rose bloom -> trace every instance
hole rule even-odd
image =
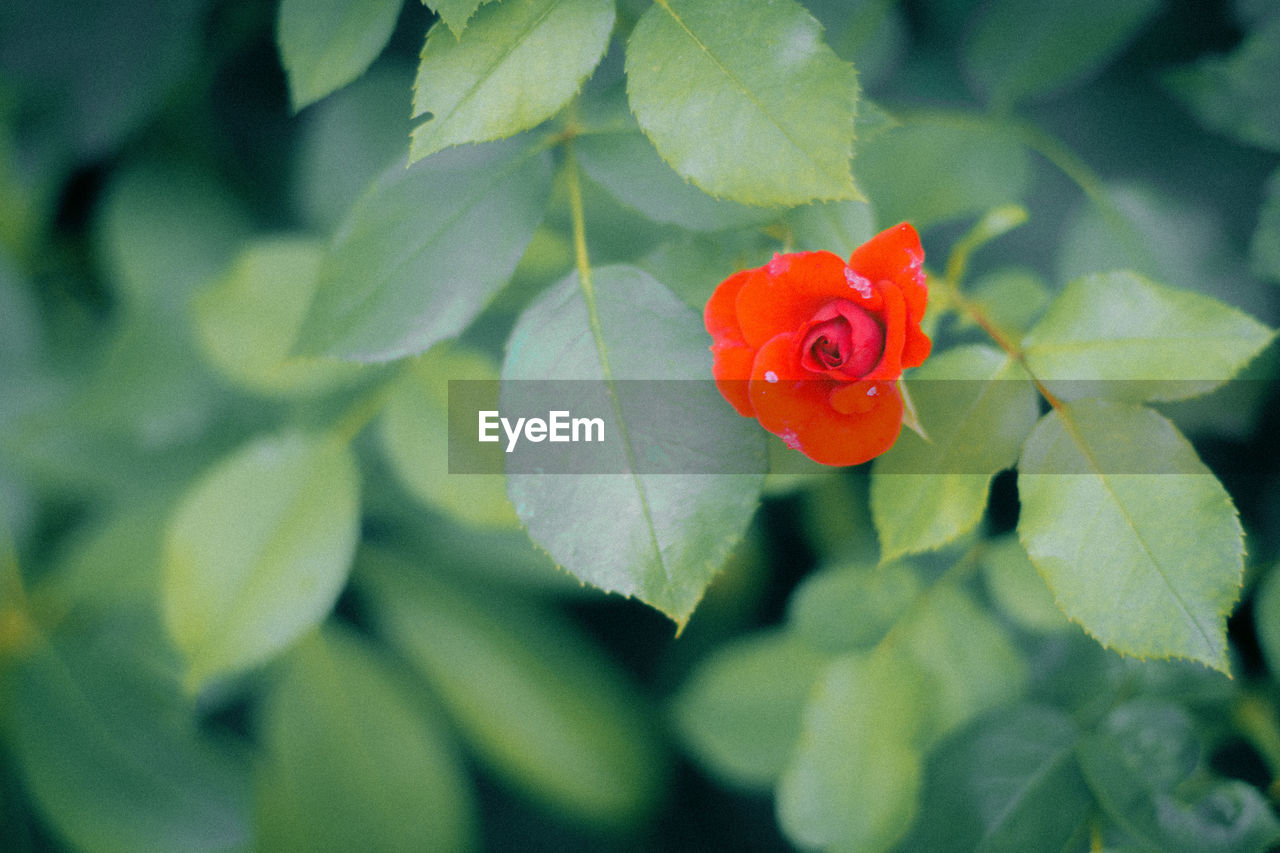
[[[776,254],[766,266],[735,273],[720,284],[705,307],[704,322],[713,339],[713,373],[719,390],[741,415],[758,418],[762,426],[815,461],[838,466],[860,464],[888,450],[896,440],[903,420],[903,403],[897,382],[903,370],[921,364],[931,351],[931,340],[919,329],[927,301],[922,249],[916,229],[904,222],[878,234],[855,251],[847,262],[827,251]]]

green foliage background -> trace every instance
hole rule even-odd
[[[0,848],[7,850],[538,850],[1265,851],[1280,843],[1280,395],[1274,330],[1280,315],[1280,10],[1270,2],[949,0],[461,0],[255,3],[244,0],[16,0],[0,8]],[[778,251],[826,249],[845,255],[879,229],[906,219],[924,234],[935,356],[906,378],[920,426],[874,463],[841,472],[810,465],[708,394],[696,452],[740,467],[735,475],[448,475],[448,379],[690,379],[710,376],[700,309],[719,280]],[[617,401],[611,430],[637,419]]]

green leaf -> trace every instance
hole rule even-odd
[[[358,375],[359,366],[328,359],[293,356],[289,355],[317,286],[324,249],[322,244],[307,238],[280,238],[256,241],[245,248],[225,274],[211,281],[192,301],[198,340],[207,358],[228,377],[249,389],[271,395],[304,395],[320,393],[350,381]]]
[[[409,162],[457,144],[497,140],[535,126],[559,112],[575,94],[604,55],[615,18],[612,0],[506,0],[484,6],[461,34],[436,25],[427,36],[415,85],[414,117],[430,113],[430,120],[414,129]]]
[[[1031,169],[1027,151],[1013,129],[942,116],[916,119],[892,128],[861,144],[856,165],[857,179],[876,212],[877,223],[883,228],[909,219],[918,228],[979,214],[1001,205],[1022,200],[1028,191]]]
[[[807,576],[789,599],[787,611],[788,621],[797,635],[813,648],[824,653],[838,653],[869,649],[879,643],[920,593],[923,587],[917,573],[904,563],[890,563],[882,566],[852,565],[830,568]]]
[[[380,64],[351,84],[308,111],[300,120],[301,128],[291,184],[296,209],[316,233],[329,234],[335,231],[370,182],[404,156],[405,142],[413,126],[408,117],[413,69],[400,64]]]
[[[772,630],[721,646],[699,664],[678,692],[671,710],[675,724],[688,749],[704,764],[734,785],[755,788],[768,787],[779,777],[793,750],[800,734],[802,711],[825,660],[791,634]]]
[[[830,664],[819,680],[805,713],[802,734],[795,753],[779,782],[776,794],[779,824],[790,840],[799,846],[874,853],[890,850],[906,831],[915,812],[922,779],[922,759],[917,740],[927,700],[920,687],[922,678],[909,661],[883,646],[870,654],[854,653]]]
[[[662,156],[674,169],[712,195],[755,205],[796,205],[816,199],[834,200],[859,198],[849,171],[858,88],[853,67],[837,58],[823,42],[821,26],[794,0],[762,4],[728,0],[658,0],[644,13],[631,33],[626,55],[627,88],[633,113]]]
[[[929,760],[919,822],[904,850],[934,853],[1018,853],[1031,850],[1067,850],[1088,818],[1093,798],[1078,769],[1074,749],[1079,733],[1071,718],[1057,709],[1039,706],[1018,706],[987,717],[944,744]]]
[[[315,301],[298,339],[301,354],[326,354],[363,361],[387,360],[426,350],[436,342],[459,334],[511,275],[542,217],[550,191],[550,159],[544,149],[526,139],[446,153],[408,168],[394,167],[362,198],[335,237],[322,269]]]
[[[1230,55],[1206,57],[1189,66],[1174,71],[1166,76],[1167,87],[1186,104],[1203,125],[1247,144],[1274,151],[1280,150],[1280,101],[1275,96],[1275,81],[1280,75],[1280,17],[1250,30],[1242,43]]]
[[[773,217],[773,212],[714,198],[681,178],[661,158],[641,132],[636,129],[586,135],[574,141],[574,151],[585,173],[623,203],[656,222],[672,224],[693,230],[712,231],[763,224]]]
[[[403,678],[364,642],[342,630],[311,634],[289,653],[284,673],[274,685],[261,722],[260,736],[265,757],[257,778],[258,840],[261,849],[326,851],[375,850],[464,850],[476,847],[474,807],[468,774],[442,721]]]
[[[1029,370],[1062,400],[1096,397],[1131,401],[1183,399],[1210,391],[1231,378],[1270,343],[1275,333],[1246,314],[1201,294],[1161,286],[1134,272],[1121,271],[1083,277],[1069,283],[1021,343]]]
[[[1042,420],[1025,444],[1019,465],[1019,537],[1063,612],[1106,646],[1137,657],[1187,657],[1226,672],[1226,618],[1239,596],[1243,565],[1243,534],[1235,509],[1220,481],[1199,461],[1191,445],[1168,420],[1146,408],[1098,400],[1083,400],[1060,407]]]
[[[672,240],[661,244],[637,261],[637,265],[670,288],[695,312],[701,313],[715,288],[723,280],[739,270],[765,264],[776,250],[777,244],[759,232],[755,230],[714,234],[682,232]]]
[[[980,557],[986,588],[1001,611],[1021,627],[1029,631],[1046,632],[1057,631],[1067,626],[1067,621],[1055,603],[1051,592],[1039,574],[1016,536],[1010,535],[988,542]]]
[[[1032,327],[1050,302],[1050,291],[1040,276],[1032,270],[1020,268],[1005,268],[985,276],[975,282],[968,296],[968,301],[980,310],[986,320],[1009,339],[1018,340]],[[959,328],[976,328],[977,324],[968,313],[961,313],[956,317]]]
[[[402,3],[396,0],[280,0],[277,24],[277,36],[283,65],[286,70],[293,109],[297,111],[351,82],[362,74],[382,51],[393,32]]]
[[[591,380],[566,384],[559,390],[538,384],[533,387],[565,395],[571,386],[602,402],[590,414],[604,419],[603,452],[615,459],[618,473],[554,474],[508,474],[508,492],[532,539],[573,575],[603,589],[638,597],[683,625],[753,515],[763,482],[764,434],[755,423],[734,413],[710,381],[710,357],[700,319],[668,290],[639,269],[619,266],[594,270],[590,308],[576,274],[547,291],[523,313],[511,335],[502,380]],[[644,463],[659,461],[661,473],[645,473]],[[539,397],[539,405],[557,407],[568,404]],[[615,380],[652,380],[632,383],[622,392]]]
[[[14,691],[6,696],[6,740],[29,795],[57,837],[76,849],[125,853],[144,851],[249,851],[252,847],[248,769],[228,750],[198,731],[196,710],[181,694],[175,665],[155,626],[124,617],[116,610],[113,623],[79,624],[76,632],[64,632],[29,655],[6,682]]]
[[[491,358],[477,351],[450,346],[436,348],[413,362],[393,389],[380,418],[379,432],[382,448],[396,475],[414,496],[466,523],[480,527],[516,527],[518,520],[507,496],[505,477],[488,474],[451,474],[448,469],[449,453],[449,380],[489,381],[493,383],[496,408],[498,368]]]
[[[664,764],[643,702],[614,666],[554,613],[491,595],[477,601],[427,572],[381,557],[362,560],[357,582],[371,597],[378,627],[435,692],[477,754],[500,775],[532,797],[562,812],[596,823],[624,824],[641,816],[659,794]]]
[[[871,474],[870,507],[880,539],[882,559],[888,561],[900,555],[935,549],[974,529],[986,508],[989,485],[994,474],[1015,464],[1021,446],[1038,417],[1038,399],[1034,388],[1014,361],[987,346],[956,347],[932,358],[911,374],[908,388],[929,441],[905,429],[893,447],[875,461]]]
[[[1280,169],[1276,169],[1269,177],[1266,184],[1266,196],[1260,209],[1257,225],[1253,233],[1250,245],[1250,259],[1253,273],[1261,277],[1280,284]]]
[[[491,0],[424,0],[424,4],[432,8],[448,26],[456,36],[461,37],[471,17],[482,4]]]
[[[963,48],[964,68],[976,89],[988,100],[1000,106],[1055,93],[1100,71],[1137,33],[1160,8],[1159,0],[1078,0],[1070,4],[1045,3],[1032,6],[1013,0],[998,0],[984,5]]]
[[[1255,612],[1254,621],[1257,627],[1258,640],[1267,663],[1272,672],[1280,672],[1280,570],[1273,569],[1265,577],[1260,584],[1255,603]]]
[[[870,205],[864,201],[817,203],[801,206],[788,211],[784,221],[790,227],[796,251],[830,251],[847,259],[854,250],[874,236],[873,217]]]
[[[218,463],[189,488],[168,523],[163,554],[163,610],[170,635],[186,657],[188,685],[197,686],[212,677],[240,671],[266,661],[327,615],[346,580],[358,535],[359,509],[357,468],[349,448],[332,437],[286,433],[275,437],[259,438]]]
[[[1083,737],[1077,748],[1081,769],[1104,811],[1125,829],[1154,848],[1171,853],[1264,853],[1280,836],[1280,823],[1260,791],[1239,780],[1179,784],[1197,768],[1200,747],[1189,716],[1179,706],[1139,699],[1116,708],[1099,724],[1098,730]]]
[[[917,605],[910,610],[896,629],[905,647],[900,654],[911,656],[918,670],[927,676],[928,708],[924,735],[935,740],[986,711],[1011,703],[1024,691],[1027,680],[1027,665],[1013,644],[1008,632],[989,611],[980,607],[969,594],[955,584],[936,582]]]

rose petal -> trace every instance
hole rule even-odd
[[[711,336],[717,341],[728,338],[742,341],[742,334],[736,311],[736,302],[739,290],[751,276],[760,274],[757,269],[738,271],[719,284],[706,304],[704,311],[704,325]]]
[[[841,466],[860,464],[884,452],[892,446],[901,428],[902,402],[893,384],[874,382],[839,383],[825,378],[811,379],[802,378],[806,371],[796,365],[796,343],[793,335],[779,335],[761,348],[755,360],[749,390],[751,402],[763,427],[781,437],[788,445],[822,464]],[[862,398],[855,404],[854,395]]]
[[[794,332],[807,324],[811,317],[830,299],[849,299],[874,314],[880,310],[882,299],[873,287],[867,296],[857,289],[845,276],[846,264],[837,256],[829,252],[804,252],[777,256],[763,269],[763,274],[746,281],[737,294],[736,314],[745,342],[759,348],[778,334]]]
[[[883,354],[878,364],[864,375],[863,379],[891,381],[900,377],[903,368],[901,358],[907,332],[906,308],[902,294],[898,287],[890,282],[884,281],[876,285],[884,300],[883,310],[879,318],[884,328],[885,336]]]
[[[897,285],[902,292],[909,318],[917,323],[923,318],[927,301],[927,286],[923,270],[924,252],[917,232],[913,226],[905,222],[879,233],[852,253],[849,264],[852,269],[873,282],[890,281]]]
[[[742,344],[730,343],[723,344],[717,343],[711,347],[714,357],[712,372],[718,389],[740,415],[747,417],[754,417],[755,413],[748,395],[748,383],[756,351]]]

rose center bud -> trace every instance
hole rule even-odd
[[[841,375],[855,379],[860,378],[872,370],[880,360],[884,350],[884,331],[878,321],[863,308],[847,300],[836,300],[823,306],[812,319],[803,339],[800,362],[804,368],[816,372]]]

